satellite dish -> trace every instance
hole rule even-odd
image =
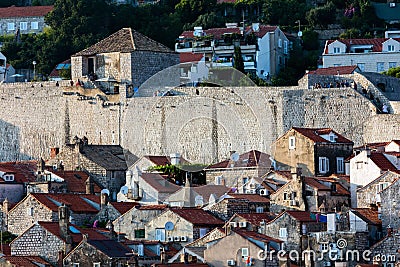
[[[174,225],[173,222],[169,221],[165,223],[165,230],[170,231],[174,229]]]
[[[203,197],[200,195],[199,195],[195,197],[195,206],[198,207],[200,206],[201,208],[204,204]]]
[[[107,189],[102,189],[101,192],[101,194],[105,194],[110,195],[110,191]]]
[[[239,153],[236,152],[232,154],[230,158],[232,161],[237,162],[239,159]]]
[[[299,31],[297,35],[299,36],[297,37],[302,37],[302,31]]]
[[[126,194],[128,193],[128,189],[130,189],[126,186],[122,186],[120,190],[121,193],[125,195]]]

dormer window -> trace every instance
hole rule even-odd
[[[340,47],[334,47],[333,50],[334,54],[339,54],[341,51]]]
[[[394,52],[395,50],[395,46],[393,45],[388,45],[388,52]]]
[[[4,181],[8,182],[9,181],[14,181],[14,175],[12,174],[7,174],[3,176]]]

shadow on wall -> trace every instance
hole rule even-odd
[[[20,132],[20,128],[3,120],[0,120],[0,161],[14,161],[29,160],[34,159],[30,156],[20,152],[21,148],[20,144],[21,136]]]

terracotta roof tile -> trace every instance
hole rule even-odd
[[[75,193],[86,193],[86,182],[89,177],[90,176],[86,173],[82,171],[54,171],[52,170],[51,172],[62,178],[63,178],[67,185],[68,192]],[[92,181],[94,185],[94,193],[100,193],[102,189],[101,189],[97,183],[92,180]]]
[[[269,199],[259,195],[260,194],[243,194],[231,193],[228,195],[236,199],[245,199],[249,201],[250,202],[265,203],[269,203],[270,201]]]
[[[201,60],[204,56],[204,54],[198,53],[187,52],[183,52],[179,54],[180,56],[180,63],[195,62],[197,62]]]
[[[304,177],[304,183],[308,185],[319,190],[328,191],[332,190],[327,186],[319,182],[318,181],[318,180],[312,177]]]
[[[346,53],[350,52],[350,47],[356,45],[371,45],[372,47],[372,52],[382,52],[382,45],[385,41],[389,39],[390,38],[374,38],[372,39],[346,39],[332,40],[328,40],[325,47],[326,47],[324,53],[327,54],[328,45],[336,41],[340,41],[342,43],[346,45]],[[400,40],[400,38],[392,38],[398,41]]]
[[[162,210],[167,208],[169,206],[162,204],[158,205],[141,205],[137,207],[140,210]]]
[[[10,7],[0,8],[0,18],[22,17],[43,17],[53,10],[54,6],[30,6],[20,7],[12,6]]]
[[[224,225],[224,222],[217,218],[213,216],[213,215],[202,209],[196,208],[171,208],[170,210],[179,216],[183,218],[188,221],[194,225],[199,226],[205,225],[214,226],[220,226]]]
[[[134,207],[138,205],[138,203],[134,202],[110,202],[109,204],[113,206],[121,215],[125,213]]]
[[[89,56],[101,53],[109,53],[113,52],[130,53],[136,51],[148,51],[168,53],[176,53],[164,45],[155,41],[148,37],[130,28],[123,28],[95,44],[73,55],[73,57],[80,56]]]
[[[5,259],[14,266],[31,267],[36,267],[39,265],[36,263],[42,264],[48,266],[50,266],[50,263],[37,256],[4,256]]]
[[[222,39],[224,34],[230,34],[235,33],[240,34],[242,30],[242,27],[232,27],[230,28],[225,27],[221,28],[217,28],[205,29],[202,31],[204,32],[206,36],[213,36],[215,40],[219,40]],[[264,25],[260,25],[259,27],[259,31],[254,33],[257,37],[262,37],[269,32],[274,32],[277,28],[277,26]],[[194,36],[194,31],[185,31],[181,33],[179,37],[188,38],[193,38]],[[246,33],[252,33],[253,31],[251,26],[248,26],[245,30]]]
[[[333,130],[334,129],[328,128],[306,128],[292,127],[294,130],[307,137],[313,141],[319,143],[346,143],[353,144],[353,142]],[[331,132],[335,134],[337,138],[335,142],[328,141],[319,135],[323,135],[331,133]]]
[[[389,170],[391,171],[398,172],[398,169],[387,159],[383,153],[377,152],[372,151],[370,157],[370,158],[381,170],[385,171]]]
[[[36,178],[35,173],[37,169],[37,161],[18,161],[16,162],[0,162],[0,171],[5,172],[13,173],[14,175],[14,181],[18,183],[24,183],[31,182],[35,181]],[[0,182],[4,182],[4,180],[0,178]]]
[[[264,153],[257,150],[252,150],[247,152],[240,155],[238,161],[235,162],[229,159],[214,164],[207,167],[206,169],[219,169],[232,168],[250,167],[254,168],[257,167],[270,168],[271,164],[270,155]]]
[[[249,239],[264,242],[268,242],[272,241],[278,243],[283,243],[284,241],[270,237],[266,235],[252,231],[243,230],[241,229],[233,228],[232,230],[242,236]]]
[[[359,217],[365,221],[365,222],[373,224],[378,224],[378,225],[382,224],[382,221],[378,218],[378,214],[379,214],[377,210],[374,210],[366,208],[354,208],[356,209],[352,209],[352,212]]]
[[[311,75],[338,75],[338,72],[340,75],[353,74],[354,72],[358,67],[356,66],[339,66],[337,67],[320,68],[318,69],[307,72],[309,73],[306,74]]]
[[[69,206],[70,210],[75,213],[90,213],[94,214],[98,213],[100,205],[100,197],[95,195],[81,194],[61,194],[39,193],[32,193],[31,196],[37,199],[41,203],[48,208],[54,212],[58,212],[58,207],[62,204]],[[95,203],[98,208],[90,204],[89,205],[90,201]]]
[[[164,165],[168,165],[171,164],[171,158],[168,156],[161,156],[147,155],[143,157],[149,160],[153,163],[158,166]],[[180,162],[181,164],[185,164],[189,163],[187,160],[182,157],[180,157]]]
[[[291,216],[295,219],[300,222],[316,222],[316,218],[312,218],[311,215],[311,213],[307,211],[285,211],[287,214]]]
[[[262,212],[264,213],[239,213],[236,215],[244,219],[251,224],[256,226],[260,226],[260,223],[263,222],[268,222],[275,218],[276,216],[271,213],[267,212]]]
[[[71,224],[69,224],[70,229],[72,227],[80,232],[81,233],[76,233],[70,232],[72,239],[74,243],[78,243],[82,241],[82,236],[83,234],[87,235],[88,241],[89,239],[98,240],[108,240],[108,238],[104,235],[91,228],[81,228],[75,225]],[[61,239],[65,241],[61,236],[60,233],[60,227],[58,222],[45,222],[39,221],[38,224],[49,232]]]
[[[99,240],[90,239],[86,241],[98,250],[102,252],[110,258],[128,258],[132,257],[131,253],[133,253],[129,249],[119,242],[118,242],[114,240],[105,239]]]
[[[173,193],[182,188],[168,181],[159,174],[157,173],[142,173],[142,174],[141,178],[158,192],[169,193]]]

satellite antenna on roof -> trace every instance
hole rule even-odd
[[[102,189],[101,192],[101,194],[105,194],[110,195],[110,191],[107,189]]]
[[[172,231],[174,229],[174,225],[173,222],[169,221],[165,223],[165,230],[170,231]]]
[[[233,162],[237,162],[239,159],[239,153],[235,152],[231,154],[233,155],[230,156],[230,160],[235,161]]]
[[[126,186],[122,186],[120,190],[121,193],[125,195],[128,193],[128,189],[130,189]]]

